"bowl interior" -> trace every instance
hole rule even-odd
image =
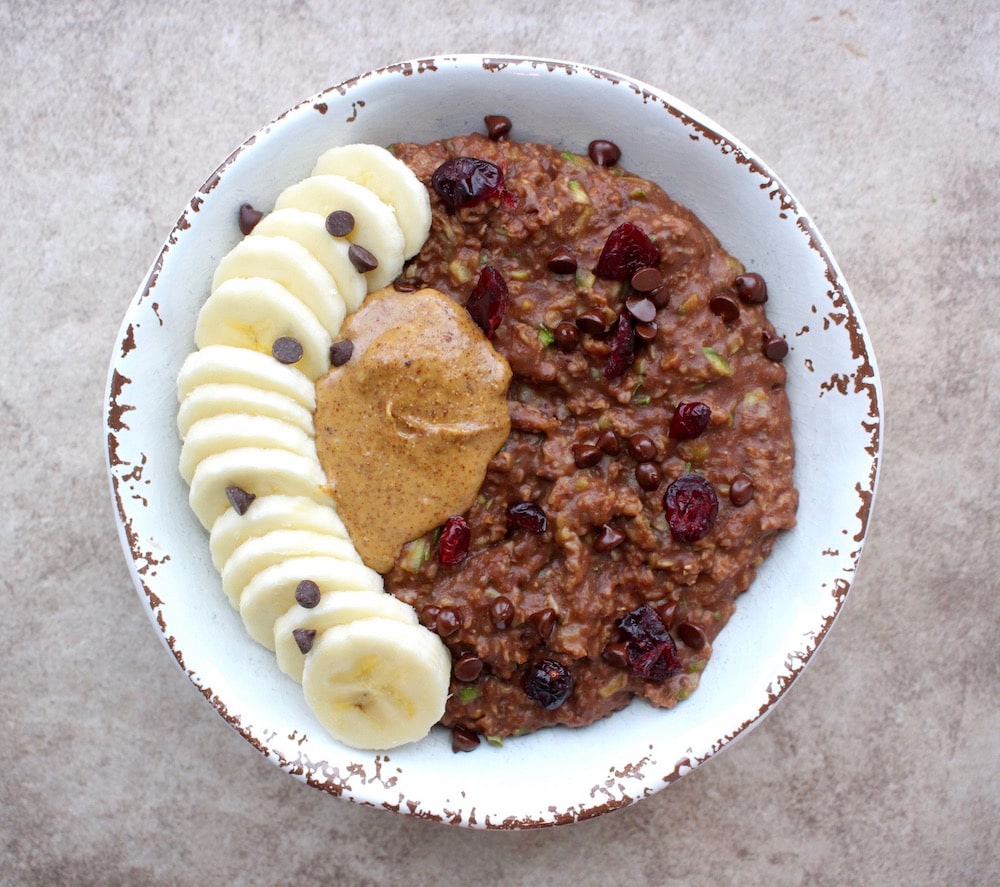
[[[875,492],[880,450],[881,393],[870,343],[847,285],[811,221],[780,181],[746,148],[697,111],[662,92],[618,74],[558,61],[459,56],[405,63],[361,76],[303,102],[257,132],[233,153],[193,196],[127,311],[109,369],[107,416],[109,474],[127,560],[157,632],[194,684],[229,723],[275,763],[322,789],[358,802],[475,827],[524,827],[572,821],[624,805],[662,788],[728,744],[766,714],[809,660],[841,609],[858,561]],[[193,345],[194,323],[216,264],[239,238],[234,209],[244,201],[269,209],[281,188],[308,174],[316,157],[328,146],[350,142],[424,141],[483,129],[483,115],[500,112],[512,117],[514,138],[549,142],[579,152],[594,138],[610,138],[622,148],[624,167],[655,181],[701,217],[729,251],[768,279],[770,319],[791,345],[786,364],[797,451],[796,481],[801,495],[797,529],[783,535],[719,639],[698,692],[672,711],[657,711],[641,703],[583,730],[554,729],[457,756],[442,728],[418,744],[387,753],[359,752],[334,743],[315,722],[295,684],[278,671],[272,654],[252,642],[222,593],[203,530],[187,507],[187,489],[178,474],[175,376]]]

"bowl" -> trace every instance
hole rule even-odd
[[[249,137],[207,179],[185,207],[127,310],[110,364],[106,405],[107,465],[123,548],[140,598],[160,638],[194,686],[231,726],[273,763],[320,790],[365,805],[469,827],[511,829],[580,821],[632,803],[668,786],[760,723],[811,660],[845,603],[868,529],[880,462],[882,394],[871,344],[846,282],[815,226],[788,189],[760,158],[706,116],[662,91],[624,75],[581,64],[517,57],[459,55],[404,62],[364,74],[299,103]],[[727,250],[769,281],[769,317],[791,346],[785,362],[797,452],[798,526],[782,535],[718,640],[698,692],[672,710],[657,710],[641,702],[581,730],[549,729],[467,754],[453,754],[448,731],[436,727],[425,740],[387,752],[361,752],[336,743],[317,724],[297,686],[277,669],[273,654],[253,642],[223,593],[210,560],[207,536],[188,507],[186,486],[178,474],[175,376],[193,345],[194,323],[216,264],[240,237],[231,220],[241,202],[269,208],[282,188],[307,175],[324,148],[350,142],[426,141],[483,129],[484,114],[512,116],[517,136],[582,152],[592,138],[611,138],[621,147],[626,168],[654,181],[701,217]]]

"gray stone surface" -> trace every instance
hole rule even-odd
[[[0,883],[268,884],[312,880],[349,884],[747,884],[987,884],[1000,880],[1000,732],[997,580],[1000,383],[1000,235],[1000,15],[996,2],[643,2],[371,3],[0,2],[0,189],[0,418],[4,503],[0,516]],[[307,95],[369,68],[407,58],[457,51],[500,51],[580,60],[626,72],[669,91],[713,117],[766,159],[809,211],[847,274],[876,346],[887,403],[884,462],[873,526],[859,576],[840,621],[784,701],[761,726],[677,784],[629,809],[575,826],[516,834],[467,832],[357,807],[306,787],[265,761],[206,705],[162,649],[133,590],[117,540],[103,461],[102,412],[105,375],[120,320],[138,283],[187,200],[215,164],[259,125]]]

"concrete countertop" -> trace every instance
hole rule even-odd
[[[991,2],[699,3],[593,0],[585,4],[515,0],[502,4],[290,2],[274,3],[0,3],[3,167],[0,259],[0,433],[6,505],[0,516],[0,700],[0,884],[265,884],[312,880],[341,884],[985,884],[1000,881],[999,579],[1000,321],[1000,7]],[[256,128],[299,100],[365,70],[410,57],[488,51],[586,61],[650,82],[708,114],[765,158],[809,211],[846,274],[875,344],[885,395],[883,467],[873,523],[856,583],[836,627],[781,704],[758,728],[673,786],[625,810],[572,826],[525,833],[476,833],[362,808],[312,790],[270,764],[216,715],[166,655],[131,584],[117,538],[105,470],[101,429],[107,366],[127,303],[183,207],[211,169]]]

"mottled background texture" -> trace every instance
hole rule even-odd
[[[994,0],[856,2],[642,2],[635,0],[362,3],[328,2],[0,2],[0,336],[0,437],[4,503],[0,515],[0,881],[4,884],[468,884],[996,884],[1000,879],[1000,711],[998,696],[1000,363],[1000,8]],[[107,364],[128,302],[177,217],[208,172],[253,130],[297,101],[362,71],[408,58],[464,51],[538,55],[584,61],[645,79],[704,111],[762,155],[810,212],[848,278],[875,343],[887,403],[883,468],[872,532],[846,609],[810,666],[763,724],[680,782],[631,808],[575,826],[527,833],[466,832],[340,802],[300,783],[266,761],[206,704],[161,646],[131,583],[117,540],[102,451],[102,410]]]

